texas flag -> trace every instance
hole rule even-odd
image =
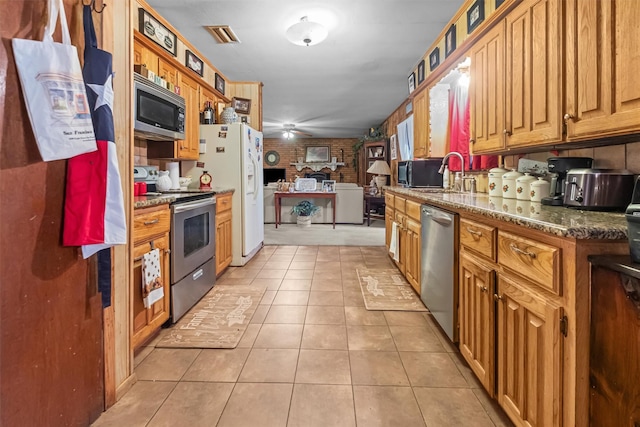
[[[113,115],[112,54],[97,48],[97,41],[92,19],[90,6],[85,6],[83,12],[85,36],[84,64],[83,72],[98,150],[77,156],[68,161],[65,203],[63,242],[64,246],[82,246],[83,257],[87,258],[99,251],[118,244],[127,244],[126,221],[114,132]],[[101,274],[100,267],[105,265],[102,257],[110,257],[110,250],[99,256],[99,283]],[[104,295],[107,289],[101,289]]]

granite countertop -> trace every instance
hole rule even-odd
[[[604,212],[586,211],[561,207],[540,205],[540,203],[495,197],[491,197],[485,193],[470,194],[466,193],[455,193],[426,189],[398,187],[385,187],[385,189],[398,194],[409,196],[440,207],[453,209],[462,212],[468,212],[542,231],[559,236],[580,239],[627,239],[627,222],[624,213],[616,212]]]
[[[170,204],[176,201],[180,197],[185,194],[211,193],[213,195],[233,192],[236,190],[232,189],[219,187],[212,187],[212,190],[200,191],[194,188],[191,193],[179,192],[168,192],[160,194],[155,194],[144,196],[134,196],[134,209],[138,209],[150,207],[165,204]]]

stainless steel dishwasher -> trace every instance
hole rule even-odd
[[[457,332],[454,326],[457,320],[456,309],[456,287],[457,273],[455,269],[457,256],[456,233],[458,222],[458,215],[427,205],[421,205],[421,298],[443,330],[452,341],[457,341]]]

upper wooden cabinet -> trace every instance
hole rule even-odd
[[[429,154],[428,140],[429,138],[429,90],[422,90],[413,98],[414,130],[414,158],[426,158]]]
[[[505,102],[505,143],[507,148],[556,143],[562,140],[562,76],[561,72],[562,52],[560,31],[562,14],[560,0],[526,0],[506,16],[505,21],[506,54],[505,59]]]
[[[505,106],[504,95],[505,88],[504,45],[504,23],[499,23],[493,28],[472,47],[470,54],[471,59],[469,92],[471,109],[470,122],[471,148],[474,154],[498,151],[504,148],[504,110]]]
[[[640,85],[637,80],[640,66],[640,8],[637,0],[572,0],[566,2],[566,19],[567,35],[566,39],[567,61],[566,117],[567,129],[567,136],[569,140],[629,133],[640,130]]]
[[[185,139],[176,142],[177,146],[176,153],[176,158],[197,160],[199,156],[199,94],[200,86],[195,80],[184,73],[180,73],[178,81],[181,89],[181,95],[184,97],[186,106],[185,117]]]

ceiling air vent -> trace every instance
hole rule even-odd
[[[211,33],[218,43],[222,44],[233,43],[241,43],[233,31],[229,26],[220,25],[218,26],[205,26],[206,29]]]

